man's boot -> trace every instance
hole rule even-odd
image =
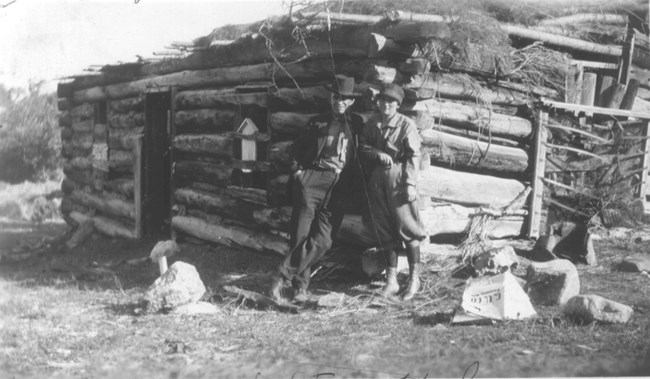
[[[283,301],[282,294],[282,289],[284,280],[283,279],[281,275],[274,275],[271,284],[269,288],[269,297],[276,301],[277,302]]]
[[[399,290],[399,285],[397,281],[397,267],[386,267],[386,285],[381,289],[380,293],[385,296],[392,296],[396,294]]]
[[[421,264],[419,263],[416,263],[409,265],[409,276],[407,288],[402,295],[402,300],[406,301],[411,300],[414,296],[420,289],[420,284],[419,275]]]
[[[293,302],[301,303],[305,303],[309,301],[311,297],[307,289],[303,287],[299,287],[301,288],[294,288],[294,291]]]

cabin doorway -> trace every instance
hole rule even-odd
[[[143,152],[142,179],[142,211],[143,231],[145,236],[160,238],[169,238],[171,231],[171,209],[172,203],[171,199],[172,169],[171,147],[172,125],[172,103],[173,95],[170,89],[147,92],[145,100],[145,130]]]

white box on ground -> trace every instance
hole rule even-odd
[[[517,281],[513,274],[508,271],[498,275],[468,280],[466,288],[463,294],[462,302],[462,306],[465,311],[472,314],[497,320],[519,320],[536,316],[536,313],[527,295]]]

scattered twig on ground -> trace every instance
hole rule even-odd
[[[245,299],[252,301],[258,305],[269,306],[273,307],[281,311],[286,311],[294,313],[297,313],[300,308],[292,304],[282,304],[266,296],[260,294],[256,292],[242,289],[234,286],[224,286],[223,288],[228,292],[235,294]]]

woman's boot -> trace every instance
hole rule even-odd
[[[419,275],[421,264],[419,263],[416,263],[409,265],[409,277],[407,287],[402,296],[402,300],[406,301],[411,300],[414,296],[420,289],[420,284]]]
[[[284,280],[282,276],[277,274],[272,277],[268,292],[269,292],[269,297],[276,301],[276,302],[280,302],[284,300],[282,296],[282,291]]]
[[[402,295],[402,300],[406,301],[411,300],[420,289],[420,285],[419,274],[421,265],[420,262],[420,250],[419,241],[415,240],[406,243],[406,252],[409,265],[409,276],[407,288]]]
[[[386,267],[386,285],[381,289],[380,293],[385,296],[394,296],[399,290],[399,285],[397,281],[397,267]]]

